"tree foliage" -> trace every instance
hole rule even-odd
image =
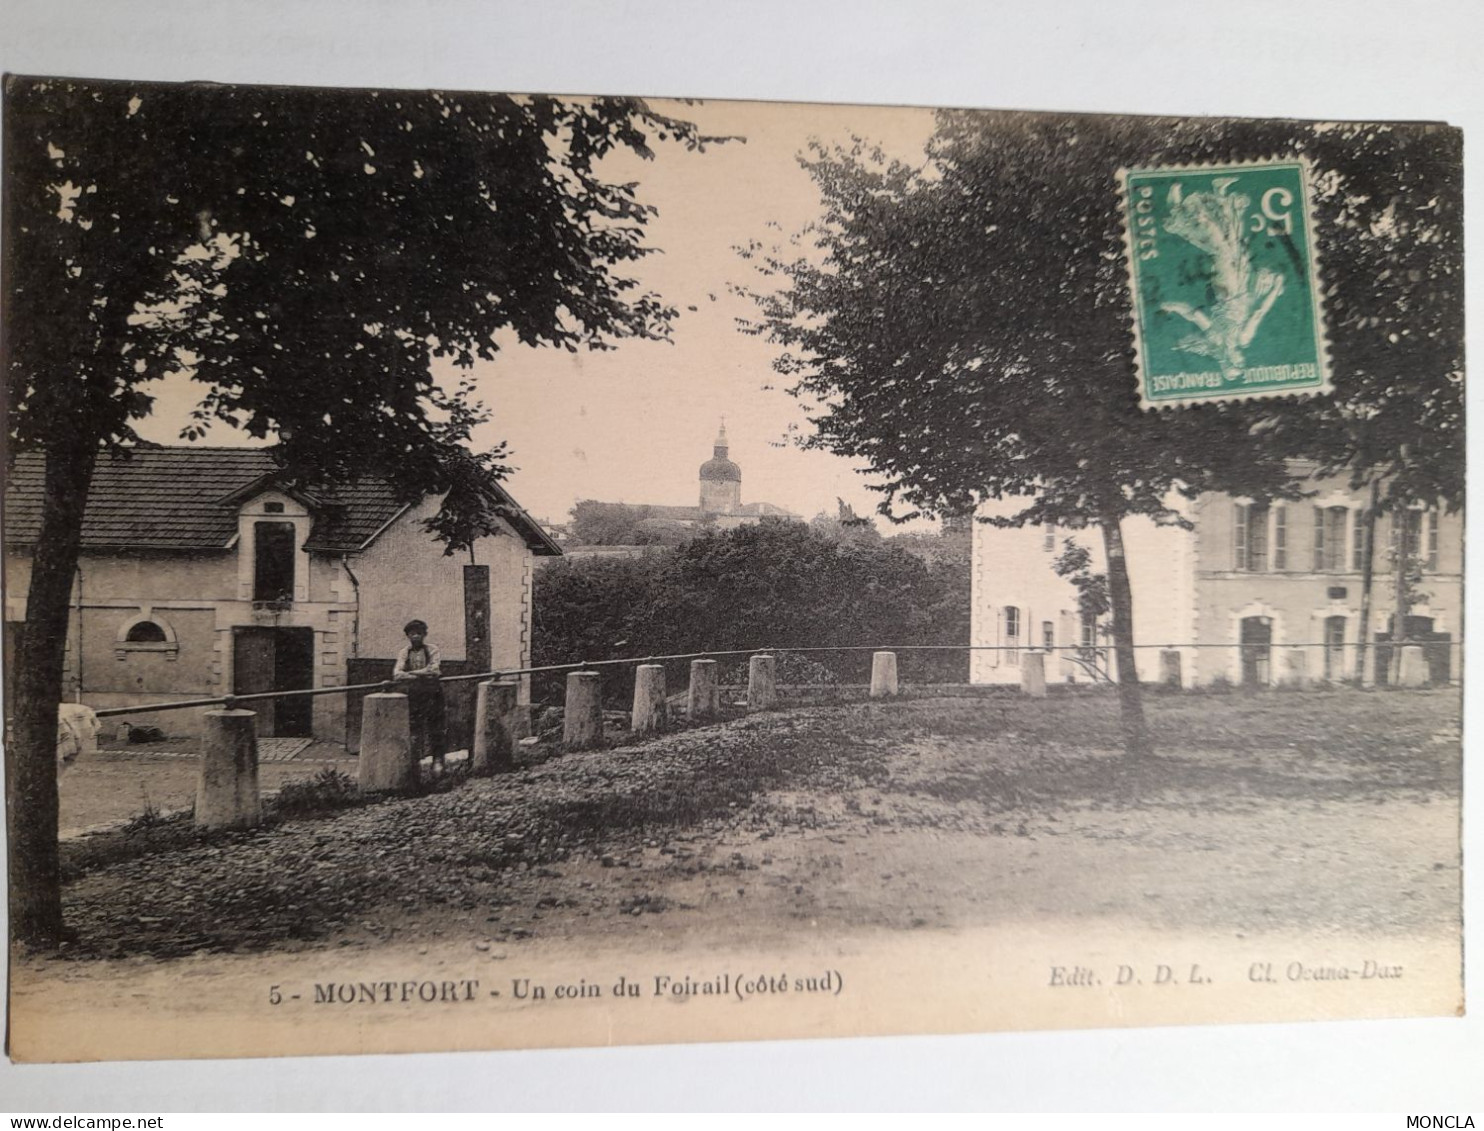
[[[1169,520],[1171,493],[1192,497],[1209,489],[1278,495],[1288,485],[1283,450],[1254,441],[1253,428],[1276,411],[1262,404],[1214,405],[1174,412],[1141,412],[1136,393],[1116,170],[1127,165],[1227,160],[1258,156],[1297,144],[1293,128],[1261,123],[943,112],[922,167],[906,165],[864,145],[816,150],[808,165],[823,195],[825,212],[792,258],[756,248],[750,252],[781,285],[757,295],[762,316],[756,327],[785,347],[779,366],[818,407],[810,444],[867,460],[883,477],[883,514],[961,514],[988,497],[1023,496],[1028,504],[1007,521],[1064,523],[1138,514]]]
[[[208,86],[105,84],[11,78],[7,87],[13,233],[10,318],[28,331],[13,340],[8,365],[10,434],[15,445],[45,447],[55,440],[57,419],[82,408],[89,431],[114,442],[134,439],[131,423],[152,408],[142,382],[184,371],[202,386],[187,439],[219,420],[260,438],[276,433],[286,465],[307,480],[344,478],[372,465],[416,488],[444,481],[440,458],[483,417],[468,384],[445,390],[431,376],[430,355],[464,365],[496,355],[495,333],[506,331],[528,345],[605,348],[614,338],[663,336],[673,311],[622,271],[647,252],[641,234],[652,209],[637,198],[637,186],[604,181],[598,163],[617,148],[648,157],[655,137],[701,145],[695,130],[625,98],[577,102],[541,97]],[[48,380],[60,368],[72,379]]]
[[[1053,572],[1071,583],[1078,595],[1078,611],[1084,621],[1096,622],[1108,614],[1112,607],[1106,574],[1092,571],[1093,558],[1090,551],[1074,539],[1064,539],[1062,552],[1053,560]]]
[[[609,348],[616,339],[665,336],[673,309],[640,289],[627,270],[647,252],[643,227],[652,213],[634,185],[605,179],[602,158],[620,150],[648,158],[657,139],[699,148],[707,138],[635,100],[82,82],[11,77],[6,79],[6,378],[9,449],[44,452],[48,503],[34,557],[25,636],[16,662],[16,755],[8,760],[12,839],[12,922],[22,938],[45,941],[60,931],[52,738],[60,690],[69,590],[78,555],[83,504],[99,450],[136,441],[133,425],[154,408],[149,381],[173,375],[194,380],[199,394],[186,439],[219,421],[260,439],[272,437],[286,477],[310,485],[377,471],[411,497],[442,491],[445,506],[431,527],[452,549],[467,544],[491,523],[489,479],[505,471],[503,448],[473,453],[466,441],[487,415],[467,378],[447,388],[434,378],[433,358],[464,366],[496,356],[495,334],[566,349]]]
[[[1275,440],[1317,460],[1317,475],[1344,474],[1356,490],[1377,481],[1382,511],[1418,503],[1458,510],[1465,498],[1463,319],[1462,137],[1458,130],[1442,126],[1347,123],[1313,127],[1308,149],[1317,167],[1320,248],[1336,394],[1307,407],[1315,411],[1275,413],[1269,417]]]
[[[660,565],[654,555],[635,557],[564,558],[545,563],[535,573],[533,585],[532,662],[535,667],[612,659],[635,654],[659,654],[651,637],[634,613],[648,604]],[[537,677],[535,689],[536,699],[560,700],[562,679]],[[610,687],[613,683],[611,669],[599,669]]]
[[[651,506],[601,502],[594,500],[579,500],[571,510],[571,535],[575,544],[597,546],[676,546],[699,533],[697,525],[668,518]],[[701,527],[710,524],[702,520]]]
[[[870,544],[878,544],[883,540],[872,519],[857,517],[843,505],[835,515],[821,510],[808,522],[811,529],[834,541]]]

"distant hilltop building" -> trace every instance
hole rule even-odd
[[[758,521],[763,518],[802,521],[802,516],[769,502],[741,503],[741,468],[729,458],[729,443],[723,421],[713,447],[713,457],[701,465],[699,472],[699,507],[653,507],[656,516],[683,521],[711,522],[720,529],[730,529]]]
[[[803,521],[802,516],[769,502],[741,503],[742,470],[729,456],[729,442],[723,421],[714,443],[712,457],[699,467],[699,506],[679,506],[656,504],[604,504],[614,506],[626,506],[643,513],[643,517],[725,530],[771,518],[782,520]]]
[[[582,500],[573,508],[571,521],[560,524],[544,524],[544,529],[570,557],[639,555],[659,546],[679,545],[701,530],[728,530],[762,521],[803,521],[802,516],[768,502],[741,503],[741,467],[729,458],[729,444],[723,422],[714,444],[712,457],[699,467],[699,505],[632,504]]]
[[[713,448],[713,458],[702,464],[699,471],[700,495],[699,500],[701,512],[715,515],[740,513],[741,468],[729,458],[729,445],[723,420]]]

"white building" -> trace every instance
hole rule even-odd
[[[1266,504],[1214,494],[1170,503],[1194,524],[1192,530],[1133,517],[1122,524],[1133,601],[1137,667],[1145,682],[1165,679],[1163,652],[1177,652],[1182,685],[1218,682],[1271,685],[1302,676],[1319,680],[1353,679],[1360,633],[1364,496],[1333,480],[1315,482],[1316,494],[1303,500]],[[1074,585],[1055,574],[1053,563],[1070,537],[1092,552],[1092,572],[1106,572],[1101,529],[1003,528],[976,521],[973,533],[971,643],[991,649],[972,653],[970,679],[976,683],[1019,683],[1024,649],[1052,650],[1046,662],[1047,682],[1087,682],[1096,667],[1113,675],[1108,627],[1083,621]],[[1409,555],[1421,578],[1406,624],[1408,640],[1423,642],[1432,683],[1458,680],[1462,599],[1462,517],[1430,509],[1409,511]],[[1395,599],[1390,548],[1398,523],[1384,516],[1377,523],[1371,618],[1366,680],[1386,682]],[[1010,516],[1025,508],[1024,499],[986,502],[975,517]]]

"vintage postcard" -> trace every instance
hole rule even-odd
[[[278,1056],[1450,1015],[1463,1013],[1460,835],[1464,485],[1461,133],[1445,124],[1174,118],[453,92],[157,84],[9,76],[4,102],[4,646],[10,947],[9,1055],[20,1062]]]

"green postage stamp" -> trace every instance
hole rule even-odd
[[[1121,170],[1119,176],[1125,206],[1126,238],[1141,405],[1146,408],[1331,391],[1306,163],[1294,158],[1235,164]]]

